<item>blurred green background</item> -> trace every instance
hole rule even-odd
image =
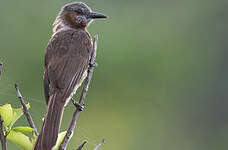
[[[228,93],[228,71],[227,67],[228,45],[228,17],[227,0],[175,0],[171,1],[167,0],[86,0],[85,2],[94,10],[104,13],[109,16],[108,20],[98,20],[92,23],[88,29],[93,36],[97,33],[99,37],[97,62],[99,66],[95,71],[86,102],[86,108],[80,115],[78,125],[70,144],[69,150],[74,150],[85,139],[89,142],[84,149],[91,150],[100,142],[102,138],[106,138],[106,142],[99,150],[137,150],[141,149],[156,150],[228,150],[228,143]],[[0,104],[10,103],[15,107],[20,105],[14,89],[14,82],[18,83],[25,100],[31,104],[30,111],[38,128],[40,128],[43,116],[46,108],[43,95],[42,77],[43,73],[43,59],[46,45],[52,34],[52,24],[60,8],[69,1],[52,0],[48,1],[42,0],[21,0],[19,1],[1,1],[0,8],[0,59],[4,64],[2,80],[0,82]],[[61,131],[66,130],[75,108],[70,104],[66,109],[62,124]],[[9,150],[19,150],[16,146],[8,142]],[[17,124],[26,125],[26,119],[22,118]]]

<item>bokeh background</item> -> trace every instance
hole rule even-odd
[[[97,33],[99,37],[98,54],[97,62],[99,66],[95,71],[86,101],[86,108],[80,115],[77,128],[71,141],[69,150],[73,150],[85,139],[89,142],[84,149],[91,150],[105,137],[106,142],[99,150],[137,150],[141,149],[154,150],[228,150],[228,71],[227,67],[228,45],[228,0],[222,0],[217,1],[211,0],[128,0],[82,0],[96,11],[102,12],[108,15],[109,19],[95,21],[88,29],[93,36]],[[4,62],[3,74],[0,84],[0,104],[10,103],[15,107],[20,105],[14,89],[14,82],[18,83],[25,100],[31,104],[30,111],[38,128],[40,128],[46,106],[44,101],[42,81],[43,67],[43,59],[46,45],[52,34],[52,24],[60,8],[69,1],[51,0],[22,0],[18,1],[1,1],[0,10],[0,61]],[[74,106],[70,105],[66,108],[62,124],[61,131],[66,130],[74,110]],[[20,149],[8,141],[9,150],[18,150]],[[28,124],[23,116],[17,124],[24,125]]]

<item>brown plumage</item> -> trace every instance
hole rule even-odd
[[[93,19],[98,18],[103,18],[107,17],[101,14],[92,12],[90,8],[83,3],[71,3],[64,6],[57,17],[53,29],[54,33],[48,44],[46,49],[44,69],[44,92],[47,105],[47,110],[43,124],[37,141],[35,145],[34,150],[50,150],[55,144],[57,139],[59,128],[61,123],[61,119],[64,109],[64,107],[68,102],[86,77],[89,64],[90,57],[93,49],[91,38],[89,34],[86,29],[86,27]]]

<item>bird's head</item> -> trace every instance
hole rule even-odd
[[[108,18],[105,15],[100,13],[94,12],[85,4],[81,2],[72,2],[74,3],[65,4],[67,5],[63,6],[60,12],[55,21],[54,26],[61,24],[61,26],[67,25],[68,26],[72,28],[84,28],[89,25],[92,21],[93,19],[104,18]]]

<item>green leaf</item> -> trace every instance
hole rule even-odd
[[[25,135],[20,132],[17,132],[13,130],[11,130],[8,134],[6,138],[11,141],[11,142],[15,144],[24,150],[32,150],[33,146],[28,136]]]
[[[33,146],[34,146],[38,137],[38,135],[37,137],[34,133],[33,136],[34,137],[30,140],[33,140],[31,141]]]
[[[11,122],[13,117],[13,110],[10,104],[4,104],[6,105],[1,105],[0,108],[0,114],[4,122],[3,123],[4,127],[8,127],[6,126],[10,125]]]
[[[57,141],[55,145],[52,149],[53,150],[58,150],[60,145],[61,145],[62,142],[65,136],[67,131],[65,131],[58,134],[58,136]],[[70,137],[70,140],[73,134],[74,133],[72,133]]]
[[[16,121],[23,115],[23,111],[21,106],[20,108],[13,108],[13,115],[12,120],[10,125],[10,129]],[[30,103],[26,104],[27,109],[31,108],[30,107],[30,104],[28,104]]]
[[[34,129],[30,127],[26,127],[22,126],[20,127],[16,127],[11,130],[15,130],[13,131],[17,132],[26,133],[24,134],[29,133],[33,133],[34,131]]]

